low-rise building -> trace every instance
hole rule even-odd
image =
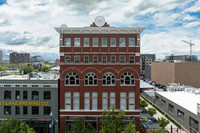
[[[30,62],[30,53],[21,53],[14,52],[10,53],[10,63],[13,64],[28,63]]]

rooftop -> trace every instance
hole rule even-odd
[[[142,80],[140,80],[140,88],[154,88],[154,86],[150,85],[150,84],[145,82]]]

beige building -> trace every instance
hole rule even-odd
[[[151,80],[163,85],[168,85],[168,83],[172,83],[173,82],[182,84],[187,85],[194,86],[192,87],[200,88],[200,63],[176,63],[158,62],[152,62],[151,69]]]

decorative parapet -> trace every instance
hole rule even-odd
[[[197,104],[197,113],[199,113],[200,115],[200,104],[198,102]]]

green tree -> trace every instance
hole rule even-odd
[[[147,112],[148,112],[151,117],[152,117],[157,113],[155,108],[148,108]]]
[[[34,71],[34,67],[30,66],[23,66],[21,70],[20,68],[20,72],[21,74],[23,70],[25,75],[26,74],[27,74]]]
[[[125,127],[124,129],[125,133],[139,133],[139,132],[135,130],[135,126],[132,122],[131,120]]]
[[[49,66],[43,66],[42,69],[43,72],[47,72],[51,70],[50,69],[53,67]]]
[[[6,120],[0,122],[0,132],[3,133],[35,133],[34,129],[29,127],[25,122],[21,122],[17,119],[13,118]]]
[[[70,131],[72,133],[96,133],[96,129],[95,128],[91,126],[92,125],[86,122],[86,124],[83,119],[84,118],[77,118],[74,123],[74,125]]]
[[[144,100],[141,99],[140,102],[140,107],[144,110],[146,109],[144,108],[148,106],[148,103]]]
[[[158,118],[158,120],[159,126],[163,128],[163,129],[171,122],[163,117],[160,118]]]

